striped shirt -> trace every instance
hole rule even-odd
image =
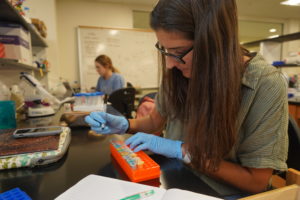
[[[268,64],[259,53],[249,63],[242,79],[242,96],[241,105],[238,116],[238,141],[232,150],[230,155],[226,160],[239,164],[242,166],[254,168],[270,168],[283,171],[287,169],[286,163],[288,147],[288,137],[287,133],[288,121],[288,112],[287,89],[285,80],[280,71]],[[197,175],[221,195],[229,195],[239,193],[239,190],[228,185],[217,181],[195,171]],[[184,131],[181,122],[176,120],[168,120],[165,137],[176,140],[183,140],[184,136]],[[159,113],[168,119],[167,113],[162,103],[163,95],[161,90],[156,97],[156,107]]]

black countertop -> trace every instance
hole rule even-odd
[[[0,192],[2,192],[18,187],[29,195],[33,200],[38,199],[44,200],[53,199],[58,196],[83,178],[90,174],[94,174],[119,179],[127,180],[126,176],[111,156],[109,148],[109,143],[110,139],[118,137],[127,137],[130,135],[117,135],[99,136],[89,133],[89,128],[85,127],[78,127],[71,130],[72,137],[69,149],[62,159],[55,163],[50,164],[46,166],[42,166],[33,168],[24,168],[4,170],[0,171]],[[218,194],[200,179],[185,165],[180,161],[153,154],[149,156],[161,166],[161,175],[159,179],[143,182],[145,184],[161,187],[166,189],[173,188],[178,188],[192,191],[213,196],[218,196]],[[54,124],[57,123],[57,115],[52,118]]]
[[[292,105],[300,105],[300,97],[293,97],[288,99],[288,103]]]

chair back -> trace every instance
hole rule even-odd
[[[135,95],[136,91],[135,88],[130,87],[128,88],[122,88],[115,91],[108,97],[108,102],[110,102],[111,103],[113,108],[114,108],[127,118],[132,118],[132,111],[134,111],[134,107]]]
[[[128,87],[135,87],[131,84],[133,83],[127,82],[126,85]]]
[[[155,97],[157,93],[158,92],[152,92],[150,93],[149,93],[143,96],[139,101],[139,105],[144,101],[145,97],[148,97],[152,99],[155,99]]]

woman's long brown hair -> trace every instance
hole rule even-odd
[[[180,70],[175,67],[170,70],[163,67],[162,87],[166,93],[164,105],[171,116],[179,119],[184,123],[185,137],[185,142],[192,159],[192,165],[196,168],[202,171],[213,171],[218,169],[220,161],[228,155],[236,141],[237,137],[237,117],[240,103],[242,75],[244,71],[243,58],[243,52],[238,39],[237,10],[235,0],[159,0],[151,14],[151,27],[155,30],[161,29],[168,32],[177,32],[182,35],[187,39],[194,41],[193,58],[191,77],[188,79],[183,76]],[[165,67],[165,60],[162,56],[162,63]]]
[[[111,72],[118,73],[120,72],[114,67],[110,58],[111,57],[109,57],[106,55],[100,55],[95,59],[96,60],[94,61],[99,63],[106,68],[110,69],[113,71]]]

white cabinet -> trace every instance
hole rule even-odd
[[[15,60],[10,59],[0,58],[0,80],[6,84],[10,86],[10,85],[18,83],[19,79],[19,72],[28,72],[32,74],[43,83],[47,86],[47,71],[45,70],[40,71],[36,66],[27,65],[19,63]],[[30,32],[32,49],[38,49],[41,51],[47,47],[47,43],[45,41],[31,24],[27,23],[23,17],[15,10],[7,0],[0,0],[0,22],[6,22],[18,24],[22,25],[26,29]]]

